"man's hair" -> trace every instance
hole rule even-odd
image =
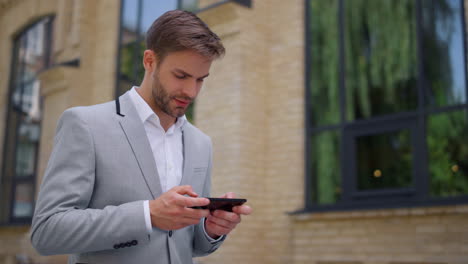
[[[181,10],[173,10],[165,13],[153,22],[146,35],[146,48],[155,52],[158,58],[159,65],[169,53],[184,50],[192,50],[212,60],[216,59],[225,54],[225,50],[220,39],[215,33],[211,31],[205,23],[193,13]]]

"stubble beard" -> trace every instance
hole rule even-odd
[[[177,118],[181,117],[185,114],[186,108],[178,107],[171,109],[170,104],[171,100],[179,96],[171,96],[160,82],[157,74],[155,74],[153,80],[154,80],[152,88],[152,93],[154,100],[154,102],[159,109],[166,114],[172,117]],[[190,98],[188,98],[181,96],[178,97],[188,100],[193,100]]]

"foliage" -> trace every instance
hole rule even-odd
[[[311,151],[312,169],[316,178],[314,198],[320,204],[338,202],[339,196],[336,191],[340,189],[340,147],[339,140],[343,135],[342,127],[359,119],[368,119],[383,115],[404,112],[422,113],[417,109],[431,110],[435,107],[466,103],[466,95],[458,96],[454,93],[453,75],[459,73],[450,59],[463,60],[463,55],[453,58],[450,52],[463,52],[452,47],[451,41],[462,15],[459,8],[453,8],[460,2],[445,0],[424,0],[420,6],[421,24],[417,25],[416,0],[343,0],[343,34],[340,34],[339,0],[310,0],[309,42],[310,80],[310,113],[312,125],[318,127],[342,124],[341,128],[333,127],[313,136]],[[430,191],[434,196],[468,195],[467,163],[468,145],[466,138],[468,123],[466,114],[454,113],[435,115],[427,114],[427,144],[430,176]],[[402,154],[387,141],[370,142],[360,153],[347,153],[347,159],[359,154],[368,157],[369,163],[358,165],[371,170],[372,160],[390,170],[394,181],[388,183],[378,180],[365,187],[370,189],[377,188],[407,186],[411,179],[403,175],[412,175],[412,160],[416,158],[424,160],[424,157],[413,157],[418,153],[411,149],[412,141],[400,138]],[[344,72],[345,102],[340,103],[340,67]],[[390,152],[397,156],[401,162],[384,163],[392,158]],[[423,87],[425,98],[418,98],[418,90]],[[341,120],[340,113],[343,109],[346,120]],[[339,64],[344,55],[345,66]],[[344,45],[341,54],[340,40]]]

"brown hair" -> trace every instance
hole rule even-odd
[[[165,13],[153,22],[146,35],[146,47],[155,52],[159,60],[158,64],[162,62],[167,54],[171,52],[186,50],[193,50],[201,55],[213,60],[225,54],[225,50],[219,37],[209,29],[207,25],[199,18],[194,14],[190,12],[181,10],[173,10]]]

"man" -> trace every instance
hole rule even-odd
[[[147,48],[144,52],[143,61],[145,75],[140,87],[134,87],[115,101],[88,107],[78,107],[66,110],[58,122],[54,146],[39,194],[32,226],[31,240],[35,248],[42,254],[71,254],[68,263],[192,263],[192,257],[207,255],[217,249],[230,231],[241,221],[241,215],[251,214],[251,208],[247,205],[234,207],[233,212],[196,209],[190,207],[208,205],[210,193],[212,152],[210,139],[186,120],[184,113],[191,102],[196,98],[213,60],[223,55],[224,49],[220,40],[203,22],[192,13],[177,10],[166,13],[156,20],[147,32]],[[222,197],[232,198],[235,194],[229,193]]]

